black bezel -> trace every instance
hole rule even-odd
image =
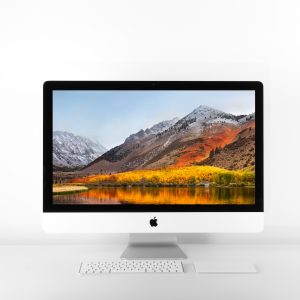
[[[263,212],[263,83],[256,81],[46,81],[43,87],[43,212],[50,212],[132,212]],[[256,182],[255,195],[255,205],[134,205],[74,205],[52,204],[52,141],[53,123],[52,100],[52,90],[255,90],[255,112],[256,122],[255,131],[256,137],[255,154],[256,166],[255,171]]]

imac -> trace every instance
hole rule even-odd
[[[255,232],[263,230],[263,86],[261,82],[207,82],[161,81],[155,82],[141,81],[46,81],[43,88],[44,135],[43,140],[44,153],[43,210],[43,227],[48,232],[83,233],[130,233],[130,243],[121,258],[186,258],[176,242],[176,233]]]

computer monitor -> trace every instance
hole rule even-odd
[[[255,232],[263,229],[263,86],[261,82],[165,82],[101,81],[97,82],[71,81],[46,81],[44,85],[44,185],[43,218],[45,230],[49,232],[88,233],[98,232],[113,233],[166,233]]]

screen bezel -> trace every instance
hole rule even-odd
[[[264,208],[263,185],[263,84],[258,81],[46,81],[43,86],[43,212],[149,212],[263,212]],[[134,204],[112,205],[107,204],[93,205],[84,204],[78,205],[53,204],[52,191],[52,163],[53,147],[52,143],[53,133],[53,90],[158,90],[255,90],[255,96],[255,176],[256,180],[255,193],[255,205],[230,205],[224,204],[208,205],[204,204],[200,205],[140,205]]]

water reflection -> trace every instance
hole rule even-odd
[[[60,195],[54,195],[53,200],[54,204],[212,204],[236,204],[240,205],[247,204],[255,204],[255,188],[238,187],[234,188],[218,187],[212,187],[208,188],[204,187],[101,187],[82,192]]]

